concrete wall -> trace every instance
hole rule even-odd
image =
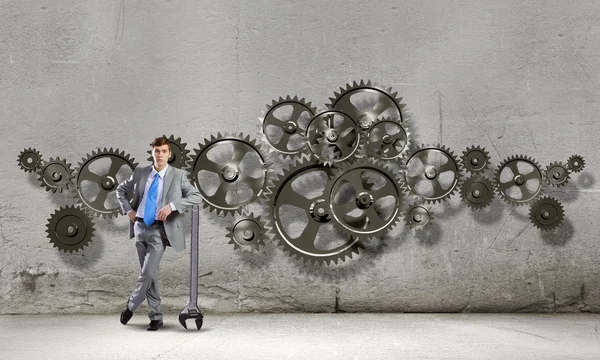
[[[0,8],[0,117],[3,148],[0,165],[0,313],[101,313],[121,310],[136,278],[138,265],[133,241],[127,238],[127,218],[95,219],[96,236],[83,252],[65,254],[52,247],[45,231],[48,217],[61,206],[74,203],[66,194],[53,194],[40,187],[34,174],[21,172],[15,160],[22,149],[34,146],[45,158],[62,157],[74,165],[98,146],[121,148],[145,165],[149,141],[160,134],[176,134],[193,149],[202,139],[220,131],[240,131],[254,136],[259,117],[269,101],[290,94],[306,98],[322,109],[335,90],[353,80],[370,79],[399,92],[412,116],[415,139],[425,143],[443,143],[459,154],[469,145],[479,144],[489,150],[495,167],[510,154],[529,154],[545,167],[552,161],[564,161],[572,154],[584,155],[587,165],[583,173],[575,174],[565,187],[545,191],[563,203],[567,218],[560,230],[545,235],[529,222],[527,205],[516,209],[496,199],[490,211],[475,215],[456,197],[434,208],[437,224],[430,237],[417,238],[401,225],[381,240],[370,242],[360,256],[337,267],[321,267],[295,262],[271,242],[258,253],[240,253],[227,243],[225,227],[232,221],[203,212],[202,221],[199,306],[208,312],[253,311],[440,311],[444,312],[513,311],[600,311],[598,193],[598,112],[600,105],[600,3],[593,1],[202,1],[109,0],[105,1],[1,1]],[[178,254],[169,249],[163,258],[159,283],[165,311],[179,311],[185,305],[189,289],[189,250]]]

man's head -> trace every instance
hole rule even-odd
[[[171,152],[170,143],[167,138],[163,136],[164,137],[158,137],[153,140],[151,144],[152,148],[152,155],[154,162],[155,166],[158,171],[162,170],[167,164],[171,156]]]

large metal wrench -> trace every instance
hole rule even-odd
[[[198,248],[199,226],[199,206],[195,204],[192,208],[191,246],[190,285],[190,294],[188,303],[184,309],[179,313],[179,321],[185,329],[187,329],[186,320],[194,318],[198,330],[202,327],[203,321],[203,317],[197,305],[198,285]]]

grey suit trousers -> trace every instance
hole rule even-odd
[[[168,241],[163,225],[156,222],[149,226],[142,222],[136,221],[134,225],[134,231],[136,242],[136,247],[138,254],[140,265],[140,272],[133,291],[129,299],[128,304],[129,309],[134,312],[143,302],[146,298],[150,310],[148,314],[150,320],[163,320],[163,315],[160,309],[161,300],[159,295],[157,282],[158,278],[160,262],[167,245]]]

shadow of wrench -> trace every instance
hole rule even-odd
[[[198,247],[199,225],[199,205],[193,205],[192,210],[191,248],[191,259],[190,294],[188,303],[180,313],[178,319],[182,326],[187,329],[186,321],[189,319],[195,319],[196,326],[199,331],[203,324],[203,316],[197,306],[198,284]]]

